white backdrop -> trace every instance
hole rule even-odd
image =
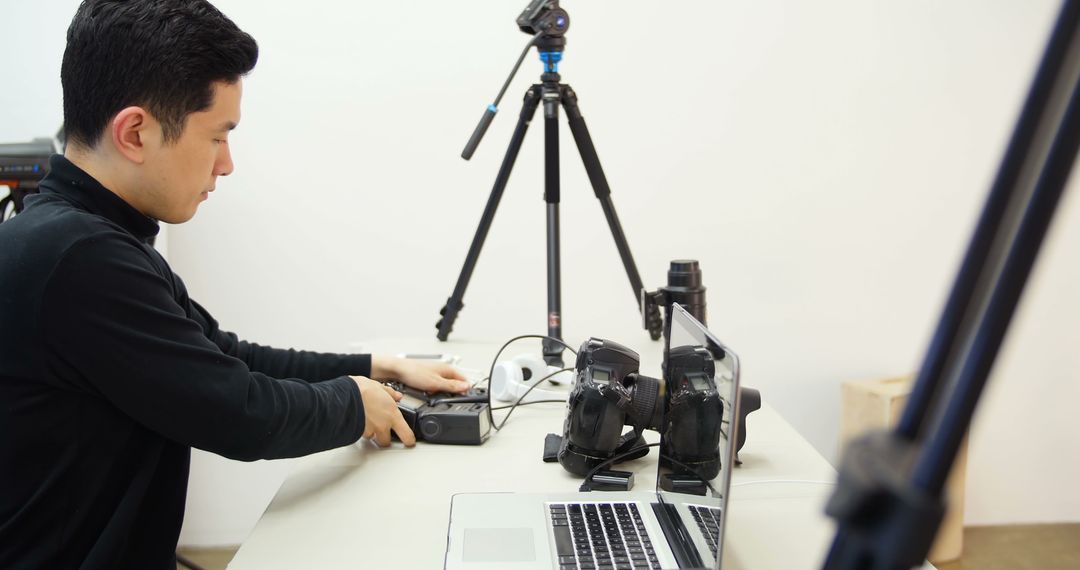
[[[745,377],[827,457],[836,461],[840,383],[911,372],[922,355],[1022,101],[1058,6],[1054,1],[969,0],[896,2],[853,0],[724,2],[564,1],[573,19],[561,72],[576,92],[613,191],[613,199],[646,286],[663,285],[670,259],[699,258],[708,292],[710,326],[744,358]],[[245,82],[243,123],[231,139],[237,168],[189,224],[168,228],[170,261],[193,293],[228,328],[261,343],[340,351],[365,338],[433,335],[437,314],[453,287],[504,152],[526,87],[538,78],[541,64],[531,54],[502,103],[502,110],[471,163],[458,158],[463,145],[527,39],[513,23],[525,0],[361,2],[314,0],[302,4],[223,0],[216,4],[261,43],[260,65]],[[1077,254],[1080,206],[1072,183],[980,409],[970,446],[967,523],[1080,521],[1074,404],[1080,399]],[[545,330],[545,276],[542,120],[530,132],[475,272],[452,337],[496,340]],[[575,344],[591,335],[637,343],[645,339],[617,253],[563,120],[562,202],[564,335]],[[54,132],[62,117],[58,69],[64,32],[77,3],[0,0],[0,19],[29,26],[8,26],[0,62],[11,78],[0,91],[0,140],[19,141]],[[197,451],[193,463],[185,543],[220,544],[241,542],[288,471],[288,462],[235,463]]]

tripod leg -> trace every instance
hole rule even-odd
[[[653,340],[659,339],[662,333],[662,322],[658,308],[654,305],[642,306],[641,295],[644,287],[610,196],[611,192],[587,127],[578,107],[576,93],[567,85],[561,85],[561,99],[567,113],[569,125],[595,194],[601,205],[629,280],[635,301],[639,306],[639,310],[645,312],[645,322]]]
[[[559,210],[560,194],[559,144],[558,135],[558,87],[549,87],[545,84],[544,101],[545,141],[545,201],[547,206],[548,336],[561,340],[561,299]],[[542,342],[544,358],[548,365],[562,368],[564,364],[561,355],[563,351],[562,345],[546,339]]]
[[[930,549],[945,509],[942,491],[987,380],[1080,149],[1080,0],[1065,0],[974,233],[899,425],[892,432],[878,432],[855,439],[842,460],[838,484],[825,512],[837,520],[837,531],[824,567],[828,570],[903,569],[920,566]]]
[[[463,307],[463,297],[505,188],[524,139],[528,126],[534,115],[541,97],[541,85],[535,85],[527,91],[519,118],[476,232],[452,294],[440,312],[442,318],[435,324],[438,330],[437,338],[442,341],[446,341],[459,312]]]

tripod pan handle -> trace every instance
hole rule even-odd
[[[472,156],[495,116],[497,109],[494,104],[488,106],[461,155],[464,160],[470,160]]]

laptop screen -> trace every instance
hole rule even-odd
[[[657,495],[662,505],[700,526],[697,543],[703,535],[715,560],[702,559],[699,566],[719,568],[727,510],[726,505],[734,456],[739,387],[739,362],[737,356],[678,304],[673,304],[669,321],[670,329],[665,346],[663,368],[666,413],[662,423],[659,468],[657,475]]]

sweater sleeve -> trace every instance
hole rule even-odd
[[[50,372],[75,388],[105,399],[135,421],[172,440],[235,459],[248,460],[294,457],[353,443],[363,434],[364,414],[359,392],[353,380],[343,376],[315,384],[253,372],[243,360],[228,354],[204,335],[200,324],[188,316],[176,299],[171,283],[157,272],[144,251],[121,238],[109,236],[86,238],[70,248],[54,270],[45,288],[40,312]]]
[[[338,354],[275,348],[239,339],[236,334],[221,330],[217,322],[207,310],[193,300],[189,300],[190,308],[188,312],[204,331],[205,335],[226,354],[240,359],[252,370],[274,377],[298,378],[310,382],[319,382],[345,375],[371,376],[371,356],[366,354]]]

